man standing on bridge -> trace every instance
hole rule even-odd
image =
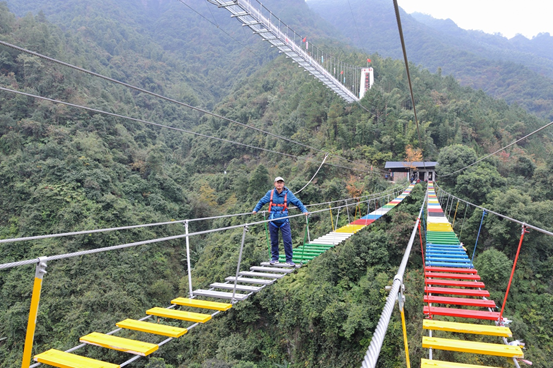
[[[285,187],[284,179],[278,176],[274,181],[275,188],[268,191],[264,197],[260,200],[253,210],[253,214],[256,214],[265,204],[269,203],[269,219],[276,219],[288,216],[288,203],[295,205],[307,216],[309,214],[306,208],[300,200],[296,198],[294,194],[289,189]],[[293,260],[292,240],[289,219],[276,220],[269,222],[269,226],[271,242],[271,259],[270,264],[273,265],[279,262],[279,243],[278,234],[280,229],[282,234],[286,259],[286,265],[291,266],[296,266]]]

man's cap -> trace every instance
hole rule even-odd
[[[280,177],[276,177],[274,181],[274,182],[283,181],[284,183],[284,179],[283,178],[279,176]]]

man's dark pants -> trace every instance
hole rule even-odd
[[[285,253],[286,257],[286,262],[292,262],[293,252],[292,247],[292,243],[291,230],[289,222],[287,222],[280,227],[270,222],[269,227],[271,242],[271,250],[272,260],[278,261],[279,257],[279,230],[281,231],[283,240]]]

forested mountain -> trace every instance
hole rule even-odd
[[[210,4],[204,0],[165,1],[151,0],[136,1],[130,0],[97,0],[93,1],[33,0],[29,1],[9,0],[8,5],[20,17],[30,12],[43,14],[66,31],[79,33],[86,40],[105,50],[108,59],[129,51],[142,57],[162,62],[182,71],[186,84],[192,87],[198,98],[196,103],[210,108],[228,94],[242,79],[279,54],[261,41],[257,35],[253,35],[232,18],[229,13]],[[268,0],[266,5],[283,10],[278,14],[297,31],[308,33],[317,39],[321,36],[328,38],[335,32],[332,28],[309,10],[303,0]]]
[[[446,75],[452,75],[464,85],[483,90],[496,97],[504,99],[510,103],[517,103],[531,111],[549,120],[553,120],[553,68],[552,49],[553,37],[543,34],[529,41],[520,35],[511,40],[498,35],[491,35],[478,31],[466,31],[459,28],[450,20],[440,21],[421,15],[410,15],[401,10],[401,15],[409,60],[434,72],[439,70]],[[385,0],[308,0],[309,6],[338,29],[355,45],[369,52],[396,58],[402,57],[398,31],[392,2]]]
[[[295,159],[125,120],[0,91],[0,239],[247,212],[271,186],[271,178],[281,174],[294,191],[304,185],[319,167],[323,154],[217,119],[199,115],[183,108],[0,46],[0,86],[199,132],[302,157]],[[389,188],[389,184],[367,166],[405,158],[407,145],[423,146],[425,159],[440,161],[443,175],[546,123],[523,109],[461,85],[452,77],[433,74],[421,68],[412,68],[423,143],[418,141],[402,62],[371,54],[378,82],[362,102],[367,110],[345,103],[283,56],[260,60],[243,74],[218,85],[202,83],[213,75],[197,75],[193,67],[213,62],[213,69],[225,73],[228,54],[194,61],[199,52],[218,54],[215,49],[194,49],[186,60],[178,57],[196,42],[195,29],[222,38],[216,28],[210,33],[188,18],[180,23],[182,45],[170,51],[160,35],[141,27],[130,6],[113,22],[100,17],[103,1],[88,1],[89,6],[71,11],[86,21],[87,32],[65,15],[62,1],[38,14],[17,18],[0,2],[0,38],[192,104],[212,105],[218,113],[336,154],[329,161],[368,170],[364,173],[324,165],[312,184],[299,195],[305,204],[350,197],[353,192],[370,193]],[[422,184],[390,216],[377,223],[228,312],[163,347],[149,359],[141,359],[132,366],[152,368],[255,367],[358,367],[371,339],[391,281],[397,269],[424,194]],[[93,331],[108,332],[123,318],[141,318],[147,308],[167,305],[174,297],[187,295],[185,241],[174,240],[124,250],[50,262],[45,276],[35,339],[36,353],[51,348],[66,350],[78,344],[78,338]],[[440,181],[441,185],[468,200],[541,227],[553,230],[553,177],[551,132],[545,131],[492,160]],[[553,294],[553,247],[550,239],[533,232],[527,236],[506,310],[515,336],[527,341],[527,358],[540,367],[552,368]],[[0,271],[0,367],[20,366],[34,272],[33,266]],[[0,244],[0,263],[132,242],[183,233],[182,224],[83,236]],[[484,222],[477,252],[477,266],[495,300],[502,298],[520,227],[489,215]],[[194,287],[202,288],[235,272],[241,229],[191,238]],[[422,277],[420,252],[413,252],[406,277],[408,331],[414,368],[421,359]],[[396,367],[403,364],[400,317],[395,313],[383,349],[379,366]],[[243,268],[267,259],[266,236],[262,226],[252,226],[247,236]],[[454,224],[470,252],[474,244],[482,212],[470,210]],[[316,30],[317,19],[313,17],[312,32],[343,53],[351,64],[361,64],[367,56],[333,40],[324,40],[325,30]],[[262,217],[248,217],[191,223],[192,231],[250,222]],[[78,354],[121,363],[125,355],[90,346]],[[506,367],[504,358],[485,360],[443,352],[442,359]],[[313,216],[309,223],[312,238],[330,231],[330,219],[326,214]],[[294,245],[301,243],[305,219],[292,221]],[[130,333],[125,335],[150,342],[148,335]],[[150,12],[161,15],[165,2]],[[20,15],[26,13],[25,3],[17,8]],[[102,26],[94,31],[94,16]],[[169,22],[163,31],[170,34]]]

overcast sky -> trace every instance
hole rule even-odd
[[[530,38],[542,32],[548,32],[553,36],[553,0],[435,0],[398,0],[398,5],[408,13],[419,12],[427,14],[439,19],[452,19],[460,28],[481,30],[487,33],[499,33],[508,38],[512,38],[518,33]]]

